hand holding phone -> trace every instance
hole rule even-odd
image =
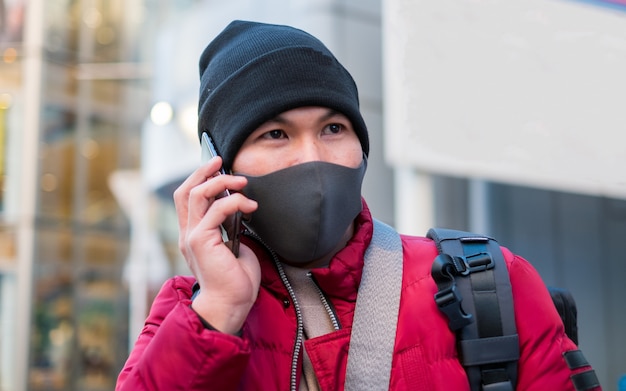
[[[225,221],[221,225],[222,239],[236,257],[239,257],[239,250],[242,213],[238,212],[227,217]],[[205,162],[216,156],[218,156],[217,151],[208,133],[203,132],[201,137],[202,161]],[[227,190],[217,195],[216,199],[222,198],[230,195],[230,191]],[[223,168],[220,170],[220,174],[226,174]]]

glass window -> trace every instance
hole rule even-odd
[[[146,114],[148,81],[126,64],[137,62],[128,48],[138,46],[132,33],[134,29],[119,28],[142,20],[127,20],[124,10],[137,1],[91,1],[45,0],[45,42],[38,172],[33,286],[34,290],[30,361],[27,384],[30,390],[98,390],[113,389],[117,375],[128,353],[128,295],[122,274],[129,250],[129,223],[109,187],[109,177],[118,170],[138,170],[140,162],[140,128]]]

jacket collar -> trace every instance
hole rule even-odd
[[[312,269],[311,271],[318,285],[330,298],[337,297],[349,301],[356,300],[356,296],[361,277],[364,261],[364,254],[371,240],[373,232],[372,216],[366,203],[362,199],[363,209],[355,220],[355,232],[345,247],[335,254],[328,267]],[[261,283],[263,287],[280,296],[286,295],[287,291],[281,280],[271,255],[259,243],[246,241],[247,245],[251,246],[259,258],[262,276]]]

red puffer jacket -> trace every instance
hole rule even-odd
[[[246,242],[259,254],[262,270],[262,283],[258,298],[249,315],[240,337],[206,329],[190,307],[194,277],[174,277],[166,282],[154,302],[144,328],[119,377],[116,390],[220,390],[292,390],[292,372],[300,380],[302,357],[292,366],[296,341],[296,316],[291,299],[271,259],[257,244]],[[458,361],[454,335],[448,328],[446,319],[436,307],[433,296],[437,288],[430,275],[431,264],[437,253],[434,243],[426,238],[402,236],[404,256],[403,284],[389,390],[460,391],[469,390],[466,374]],[[504,249],[512,283],[521,354],[519,365],[518,390],[536,391],[555,390],[575,390],[569,376],[591,368],[585,367],[570,371],[563,357],[564,352],[578,348],[566,337],[562,324],[544,284],[535,270],[528,262]],[[372,237],[372,219],[366,207],[357,219],[357,230],[348,245],[335,256],[328,268],[312,270],[315,280],[331,302],[342,329],[304,342],[322,390],[343,390],[353,313],[363,265],[363,255]]]

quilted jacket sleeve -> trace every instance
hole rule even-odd
[[[588,365],[576,365],[568,364],[565,357],[578,350],[577,346],[567,337],[561,320],[544,283],[535,268],[522,258],[514,255],[504,249],[506,257],[509,261],[509,270],[513,293],[517,328],[520,339],[521,355],[518,368],[518,385],[517,389],[531,391],[560,390],[576,390],[574,382],[582,376],[591,375],[592,368]],[[599,386],[584,388],[586,390],[601,390]]]
[[[233,390],[237,388],[239,378],[246,366],[249,355],[248,346],[244,339],[204,328],[198,317],[189,307],[193,278],[175,277],[166,282],[155,299],[142,331],[117,380],[116,391],[165,390]]]

